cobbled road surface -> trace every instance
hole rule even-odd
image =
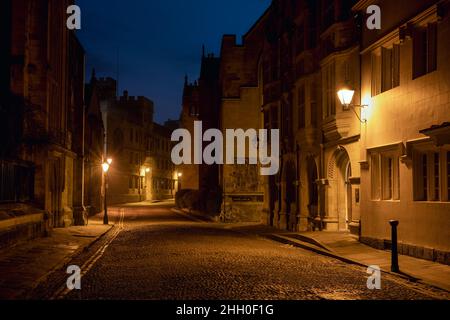
[[[55,272],[46,282],[31,293],[32,298],[83,300],[114,299],[189,300],[207,299],[254,300],[309,300],[332,299],[342,300],[355,299],[448,299],[448,295],[424,285],[411,283],[404,279],[382,273],[381,290],[369,290],[366,285],[368,276],[366,269],[261,237],[254,229],[210,222],[194,221],[171,211],[169,204],[146,206],[131,206],[110,209],[111,220],[117,222],[115,227],[102,239],[71,262],[84,267],[80,290],[63,291],[68,275],[62,270]]]

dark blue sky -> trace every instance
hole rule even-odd
[[[143,95],[155,101],[155,120],[160,123],[170,118],[178,119],[181,108],[181,97],[185,73],[191,79],[198,78],[202,44],[204,44],[207,52],[219,53],[222,34],[237,34],[238,40],[249,29],[270,4],[271,0],[120,0],[78,0],[82,15],[82,28],[78,35],[87,53],[88,81],[90,77],[90,71],[94,66],[98,76],[111,76],[116,78],[117,52],[119,48],[119,86],[120,92],[127,89],[130,95]]]

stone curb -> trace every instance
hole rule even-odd
[[[44,282],[55,272],[59,270],[69,263],[73,258],[79,255],[90,248],[106,235],[115,228],[115,224],[110,224],[108,229],[99,235],[91,242],[79,248],[71,254],[64,258],[61,262],[56,265],[44,275],[35,281],[29,290],[23,294],[19,294],[15,299],[26,299],[27,294],[32,291],[36,289],[40,284]]]
[[[216,222],[213,218],[206,216],[196,214],[185,209],[171,208],[171,211],[177,214],[192,220],[196,222]]]

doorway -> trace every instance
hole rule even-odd
[[[352,208],[352,190],[350,181],[352,174],[350,159],[346,150],[344,147],[340,146],[335,152],[331,160],[329,171],[329,182],[330,192],[327,200],[328,204],[329,216],[334,217],[337,221],[337,225],[336,229],[340,231],[345,231],[349,229],[349,223],[351,222]]]

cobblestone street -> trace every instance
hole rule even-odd
[[[168,205],[116,208],[111,210],[111,220],[117,220],[116,225],[104,238],[78,257],[71,263],[82,266],[82,289],[55,295],[59,288],[64,288],[66,276],[64,269],[57,272],[31,294],[33,298],[98,299],[276,299],[303,299],[307,300],[328,299],[421,299],[449,298],[442,292],[383,273],[381,290],[368,290],[366,284],[368,275],[364,268],[348,264],[304,250],[279,243],[260,237],[254,232],[224,224],[192,221],[171,211]],[[122,213],[123,223],[120,218]]]

